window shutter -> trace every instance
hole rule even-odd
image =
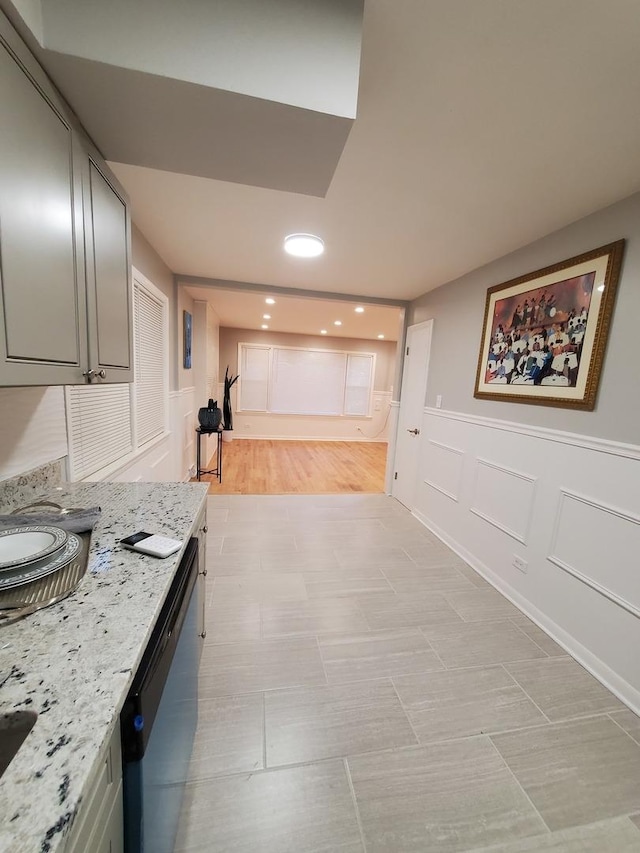
[[[241,361],[239,385],[239,410],[267,412],[268,402],[270,348],[263,347],[241,345]]]
[[[140,282],[134,279],[134,303],[135,317],[134,324],[136,429],[138,447],[165,431],[165,389],[164,385],[165,363],[168,343],[165,336],[165,327],[164,304],[150,293]]]
[[[348,354],[344,410],[346,415],[360,415],[365,416],[369,414],[374,356],[369,354],[362,355]]]
[[[130,453],[133,447],[132,438],[129,384],[114,384],[99,386],[69,386],[66,390],[69,440],[70,476],[72,480],[84,478]]]
[[[375,366],[375,353],[363,353],[290,347],[272,347],[247,343],[238,343],[240,372],[238,409],[246,411],[266,411],[274,413],[325,416],[368,416],[370,412]]]
[[[346,358],[343,352],[318,351],[288,348],[274,348],[273,360],[271,411],[279,413],[326,415],[341,415],[343,410]]]

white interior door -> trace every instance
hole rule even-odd
[[[408,327],[403,368],[398,427],[395,452],[395,465],[392,495],[411,511],[415,504],[420,445],[420,431],[425,401],[433,320],[424,322]]]

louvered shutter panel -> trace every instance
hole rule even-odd
[[[127,383],[98,386],[71,386],[67,388],[67,410],[69,439],[70,475],[72,480],[81,479],[90,475],[130,453],[133,449],[131,422],[130,389]]]
[[[375,356],[371,354],[365,354],[359,355],[351,353],[348,356],[346,382],[344,411],[346,415],[358,415],[365,416],[369,414]]]
[[[164,385],[165,363],[168,344],[165,338],[165,305],[134,279],[134,300],[135,314],[134,329],[136,422],[138,447],[165,431],[165,389]]]

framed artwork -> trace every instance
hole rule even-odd
[[[474,396],[478,398],[592,410],[595,404],[624,248],[624,239],[488,289]]]
[[[183,325],[184,329],[183,333],[184,339],[184,344],[183,365],[185,369],[190,369],[192,366],[192,316],[186,309],[183,313]]]

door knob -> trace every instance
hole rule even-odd
[[[413,429],[407,429],[407,433],[408,432],[414,435],[418,435],[420,434],[420,430],[417,428]]]

